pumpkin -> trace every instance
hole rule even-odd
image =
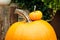
[[[52,26],[47,22],[41,19],[42,20],[37,20],[29,22],[17,22],[11,25],[11,26],[8,30],[5,37],[5,40],[57,40],[56,34]]]
[[[29,14],[29,18],[34,21],[35,20],[40,20],[42,17],[43,16],[41,11],[37,10],[37,11],[32,12]]]

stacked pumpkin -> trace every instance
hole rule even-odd
[[[17,22],[11,25],[11,26],[8,30],[5,37],[5,40],[57,40],[56,34],[52,26],[47,22],[43,20],[42,19],[42,12],[40,11],[33,11],[35,12],[31,12],[29,15],[29,18],[34,21],[28,22]]]

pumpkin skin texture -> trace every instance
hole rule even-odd
[[[26,22],[28,23],[18,22],[13,24],[8,30],[5,37],[5,40],[57,40],[57,38],[54,30],[51,25],[47,22],[43,20],[36,20],[38,21],[28,22],[30,23]]]

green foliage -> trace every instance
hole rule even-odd
[[[56,0],[12,0],[13,3],[17,3],[19,6],[19,8],[26,9],[27,9],[31,12],[32,11],[34,11],[34,6],[36,6],[36,10],[39,10],[43,12],[43,19],[46,20],[50,20],[51,18],[52,12],[51,14],[52,10],[52,9],[56,9],[57,3],[60,7],[59,3],[60,5],[60,1],[56,2]]]
[[[56,10],[60,9],[60,0],[42,0],[44,3],[46,5],[50,8],[54,9],[52,10]]]

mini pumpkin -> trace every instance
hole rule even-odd
[[[34,21],[35,20],[40,20],[42,17],[43,16],[41,11],[37,10],[37,11],[32,12],[29,14],[29,18]]]
[[[42,20],[37,20],[29,22],[17,22],[11,25],[11,26],[8,30],[5,37],[5,40],[57,40],[56,34],[52,26],[47,22],[41,19]]]

